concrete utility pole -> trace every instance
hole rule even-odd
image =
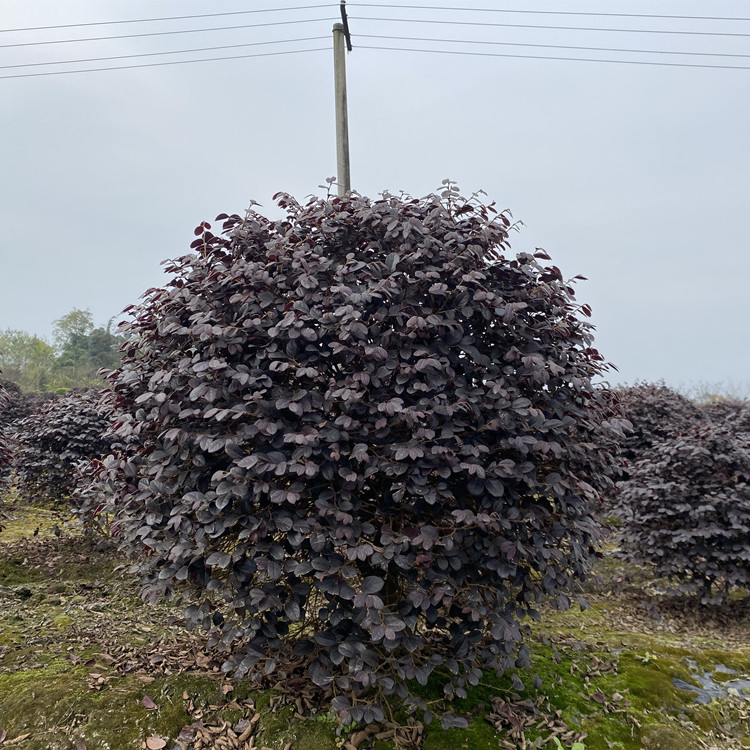
[[[335,102],[338,194],[343,197],[351,188],[348,124],[345,53],[347,48],[351,52],[351,42],[349,33],[344,0],[342,0],[341,7],[342,23],[338,23],[333,26],[334,69],[335,87]]]

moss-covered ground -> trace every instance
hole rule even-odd
[[[540,747],[569,750],[577,740],[588,750],[688,750],[750,747],[750,697],[734,691],[709,703],[696,703],[701,676],[708,675],[719,686],[740,678],[750,679],[750,612],[739,599],[722,609],[706,609],[669,595],[663,582],[653,580],[647,571],[604,556],[586,593],[592,605],[584,611],[546,612],[532,635],[533,669],[501,677],[489,675],[452,709],[472,720],[467,730],[442,730],[435,722],[424,728],[392,706],[403,726],[336,732],[336,723],[307,700],[289,701],[274,691],[259,692],[228,682],[198,634],[186,633],[179,621],[180,608],[170,604],[146,605],[139,599],[136,581],[119,571],[113,555],[67,529],[60,510],[16,508],[0,537],[0,746],[29,750],[124,750],[145,748],[263,748],[305,750],[423,748],[427,750],[487,750]],[[423,689],[426,698],[438,697],[436,680]],[[674,680],[696,688],[695,692],[675,686]],[[542,679],[541,688],[534,688],[535,675]]]

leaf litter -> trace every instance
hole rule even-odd
[[[0,564],[12,561],[15,580],[0,589],[0,624],[9,626],[0,646],[0,675],[41,668],[53,660],[63,660],[70,670],[83,669],[87,690],[101,694],[133,676],[145,689],[159,680],[172,680],[181,675],[196,675],[216,682],[215,701],[185,690],[181,701],[189,718],[173,738],[154,732],[142,734],[141,749],[222,750],[264,750],[264,717],[288,708],[295,720],[307,720],[319,713],[325,694],[297,677],[293,658],[286,659],[273,674],[266,676],[259,687],[273,692],[262,710],[256,701],[227,680],[220,668],[225,655],[209,650],[200,634],[186,632],[174,604],[145,605],[139,600],[137,583],[112,573],[114,565],[103,553],[75,538],[27,538],[4,543],[0,535]],[[654,608],[635,606],[640,593],[618,590],[616,581],[600,581],[592,598],[607,608],[608,627],[623,634],[624,639],[660,633],[684,645],[732,643],[740,648],[747,643],[747,613],[714,611],[708,619],[704,610],[679,607],[671,599],[656,599],[659,618],[653,616]],[[474,718],[484,720],[498,732],[498,742],[503,749],[543,747],[557,739],[566,747],[586,740],[586,731],[569,723],[544,693],[532,699],[511,688],[492,696],[488,706],[474,708]],[[586,627],[572,627],[562,616],[552,638],[557,661],[569,661],[569,672],[582,680],[591,713],[621,716],[636,737],[642,728],[627,693],[608,690],[601,685],[602,680],[617,673],[619,655],[602,641],[584,642]],[[366,750],[383,741],[404,749],[421,748],[430,729],[411,716],[357,729],[338,738],[341,750]],[[738,697],[714,705],[717,726],[700,736],[701,748],[741,748],[737,727],[750,726],[750,702]],[[0,747],[23,747],[34,739],[34,733],[0,725]],[[143,690],[138,699],[144,710],[158,716],[161,702],[156,693]],[[75,750],[96,750],[100,746],[76,739]],[[285,750],[297,750],[303,746],[288,742]],[[77,731],[73,720],[68,731]]]

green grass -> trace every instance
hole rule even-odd
[[[139,599],[136,581],[113,571],[117,561],[81,539],[50,536],[54,519],[47,511],[17,510],[15,519],[0,536],[0,728],[12,739],[28,733],[29,737],[14,746],[22,750],[72,750],[79,739],[91,750],[139,750],[146,736],[157,735],[173,741],[184,726],[194,723],[198,711],[203,722],[233,726],[257,710],[261,716],[255,743],[282,750],[289,742],[294,750],[337,750],[342,740],[325,711],[300,719],[293,706],[279,704],[274,692],[254,692],[244,683],[222,692],[226,680],[213,665],[180,664],[180,653],[204,648],[200,633],[188,634],[170,622],[180,609],[168,604],[146,605]],[[723,733],[723,748],[750,747],[750,726],[741,699],[716,701],[710,705],[695,704],[693,693],[673,687],[674,677],[697,686],[688,659],[718,679],[750,675],[750,649],[736,636],[733,647],[725,644],[723,634],[701,627],[693,631],[661,628],[636,612],[637,602],[651,582],[646,571],[606,557],[600,563],[601,581],[592,585],[592,606],[585,611],[544,612],[544,620],[533,625],[531,669],[517,672],[524,686],[518,697],[534,702],[542,694],[533,722],[524,731],[528,746],[548,740],[550,721],[564,722],[572,733],[587,733],[584,750],[695,750]],[[485,719],[497,699],[514,696],[513,675],[485,674],[479,685],[467,688],[467,698],[453,702],[452,712],[473,719],[467,729],[442,730],[437,719],[424,729],[423,750],[497,750],[509,736]],[[412,686],[426,701],[435,701],[443,695],[440,675],[434,672],[426,687]],[[397,700],[389,708],[403,724],[408,717]],[[373,750],[395,750],[392,740],[376,740]],[[168,659],[151,665],[149,658],[164,651]],[[159,708],[149,709],[142,702],[147,694]],[[102,654],[114,656],[115,664],[102,663]],[[534,687],[535,675],[543,680],[540,694]],[[736,670],[737,674],[722,673],[717,664]],[[103,683],[97,686],[91,675],[102,675]]]

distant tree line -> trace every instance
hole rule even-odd
[[[0,361],[4,378],[17,384],[24,392],[65,391],[73,388],[101,385],[102,381],[97,374],[101,368],[117,368],[120,362],[119,346],[124,339],[111,331],[111,323],[103,327],[95,327],[92,315],[88,310],[74,309],[54,322],[52,343],[34,334],[10,328],[0,331]]]

